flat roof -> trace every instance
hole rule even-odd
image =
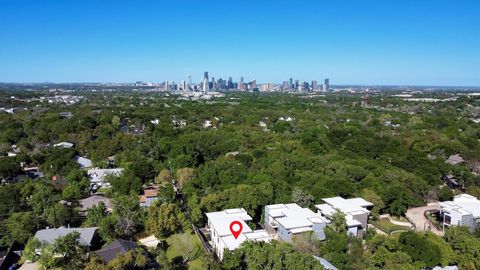
[[[248,241],[255,241],[270,242],[272,239],[265,230],[258,230],[253,232],[245,233],[240,234],[238,238],[236,240],[233,235],[231,235],[220,237],[221,241],[225,244],[225,247],[229,250],[234,250],[238,248],[243,242]]]
[[[219,235],[219,236],[223,236],[232,235],[230,230],[230,226],[231,222],[235,221],[239,221],[243,227],[242,232],[251,232],[252,230],[247,224],[246,222],[251,221],[252,217],[247,213],[245,209],[241,208],[235,209],[229,209],[221,211],[216,212],[206,213],[206,215],[209,221],[211,226]]]
[[[333,197],[331,198],[326,198],[322,199],[326,204],[315,205],[315,207],[323,213],[327,215],[332,215],[336,208],[337,209],[345,214],[354,212],[355,214],[366,213],[371,212],[364,207],[373,206],[373,204],[361,198],[345,199],[341,197]]]
[[[441,210],[449,212],[455,211],[460,213],[464,215],[472,214],[474,218],[480,218],[480,200],[473,196],[468,194],[461,194],[454,197],[453,201],[440,202]]]
[[[328,223],[328,221],[319,214],[314,212],[307,208],[303,208],[298,205],[294,203],[288,204],[281,204],[265,206],[269,209],[268,213],[270,217],[274,218],[275,221],[280,224],[285,228],[289,230],[296,228],[309,227],[313,226],[314,223]]]

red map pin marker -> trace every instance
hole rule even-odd
[[[236,240],[240,234],[241,233],[243,229],[243,225],[238,221],[232,221],[230,225],[230,230],[233,235]]]

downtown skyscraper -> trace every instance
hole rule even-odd
[[[208,72],[204,72],[204,77],[202,87],[202,91],[206,92],[210,90],[209,83],[209,77]]]

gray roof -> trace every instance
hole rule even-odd
[[[70,233],[77,232],[81,234],[78,240],[80,245],[86,246],[90,246],[96,231],[97,231],[98,227],[80,228],[71,228],[59,227],[61,228],[47,229],[40,230],[36,232],[35,237],[42,242],[51,243],[55,242],[56,239],[63,237]]]
[[[100,250],[96,251],[97,254],[101,257],[102,257],[105,262],[108,263],[112,260],[118,255],[122,255],[128,252],[129,251],[137,248],[136,242],[120,239],[118,239],[106,246]]]
[[[91,160],[84,157],[79,156],[75,156],[75,161],[79,164],[80,168],[88,168],[92,167],[92,162]]]
[[[110,199],[107,198],[102,195],[93,195],[89,197],[81,200],[79,201],[80,207],[80,211],[86,211],[94,206],[96,206],[100,204],[102,201],[107,209],[111,208],[111,203]]]

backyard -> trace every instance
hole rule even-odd
[[[383,218],[376,221],[372,221],[371,223],[376,227],[382,231],[388,234],[390,234],[394,232],[402,231],[406,231],[411,229],[410,227],[406,226],[399,225],[391,223],[389,219],[387,218]]]
[[[195,234],[189,232],[183,233],[175,234],[165,239],[168,243],[167,256],[169,260],[180,257],[184,259],[188,256],[188,269],[196,270],[199,269],[205,269],[204,263],[204,251],[199,240]]]

